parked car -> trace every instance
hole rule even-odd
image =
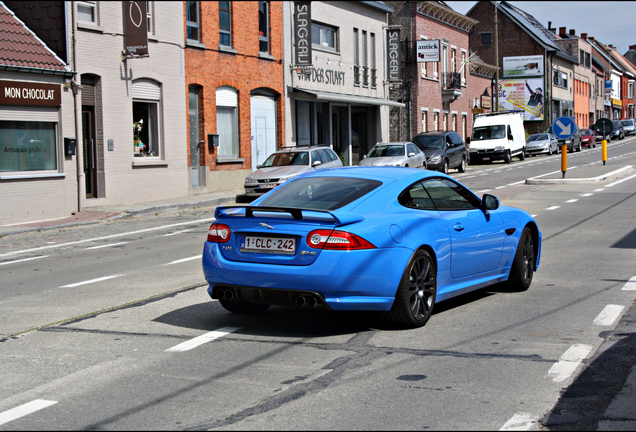
[[[469,154],[465,143],[461,136],[455,131],[440,131],[436,132],[423,132],[416,135],[412,140],[426,156],[427,169],[439,171],[447,174],[449,169],[457,169],[461,173],[465,172]]]
[[[529,136],[526,141],[526,155],[530,155],[534,156],[538,154],[545,153],[548,155],[552,155],[554,153],[558,153],[558,142],[557,137],[550,133],[540,133],[538,134],[534,134]]]
[[[512,157],[517,157],[521,160],[525,160],[525,132],[523,118],[524,111],[520,110],[514,110],[483,114],[475,114],[472,137],[470,144],[470,163],[474,164],[478,162],[501,160],[510,164]]]
[[[621,124],[623,128],[625,135],[636,135],[636,121],[632,118],[628,119],[621,120]]]
[[[612,120],[613,129],[609,136],[610,140],[616,139],[620,139],[621,140],[625,138],[625,133],[623,129],[623,127],[620,121],[618,120]]]
[[[558,138],[559,146],[560,150],[562,145],[567,145],[567,151],[570,153],[574,151],[580,152],[582,144],[582,138],[581,131],[578,125],[574,124],[574,129],[573,133],[570,137],[566,139],[562,139]],[[549,126],[546,132],[549,133],[553,133],[552,126]]]
[[[231,312],[250,314],[263,312],[271,305],[320,308],[330,310],[380,311],[389,322],[408,328],[423,326],[430,317],[436,303],[496,283],[512,291],[527,291],[540,261],[542,235],[535,220],[524,210],[501,205],[494,195],[485,194],[481,199],[467,188],[447,175],[427,170],[397,167],[347,167],[309,172],[260,197],[248,206],[219,206],[215,211],[216,221],[210,226],[203,250],[202,265],[210,296]]]
[[[287,147],[273,153],[253,172],[246,177],[244,186],[246,194],[261,194],[267,192],[288,180],[298,175],[314,169],[321,169],[338,167],[343,166],[342,161],[330,147],[326,146],[299,146],[295,147]]]
[[[582,142],[582,146],[589,147],[589,148],[596,147],[596,143],[597,137],[596,133],[591,129],[589,128],[588,128],[581,129]]]
[[[425,155],[413,142],[397,142],[393,143],[381,143],[374,146],[370,151],[358,164],[360,166],[398,166],[418,168],[426,168],[426,162]]]

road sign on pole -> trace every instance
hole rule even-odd
[[[574,120],[569,117],[558,117],[555,121],[552,127],[553,132],[558,139],[565,139],[570,138],[573,134],[575,130],[576,126]]]

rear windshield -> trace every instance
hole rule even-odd
[[[622,120],[621,122],[623,126],[630,126],[634,125],[634,120],[629,119],[627,120]]]
[[[535,134],[528,137],[528,141],[535,141],[544,140],[548,140],[549,138],[547,134]]]
[[[413,138],[413,142],[421,149],[426,150],[444,149],[444,141],[443,136],[439,135],[424,135],[422,136],[417,136]]]
[[[285,166],[294,165],[309,165],[309,157],[308,152],[286,152],[282,153],[275,153],[269,156],[264,162],[261,167]]]
[[[321,210],[334,210],[344,206],[364,196],[381,185],[379,181],[358,178],[338,177],[308,177],[288,182],[261,203],[263,206],[286,207]]]
[[[589,129],[583,129],[581,132],[582,135],[584,136],[591,135],[591,130]]]
[[[383,157],[404,156],[405,154],[405,147],[402,145],[377,145],[369,152],[368,157]]]
[[[486,140],[504,138],[506,137],[506,129],[505,125],[496,125],[492,126],[477,127],[473,129],[473,134],[472,141]]]

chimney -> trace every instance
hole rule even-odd
[[[591,36],[588,36],[588,39],[592,41],[595,41],[595,38]]]
[[[567,37],[566,28],[567,27],[559,27],[559,36],[563,37]]]
[[[588,34],[586,33],[582,33],[581,36],[581,38],[587,40],[588,36]]]
[[[629,48],[629,50],[633,50],[636,51],[636,45],[630,45]]]
[[[550,21],[548,21],[548,30],[551,31],[553,30],[551,26],[552,22]]]
[[[575,34],[575,29],[570,29],[569,32],[570,35],[574,36]]]

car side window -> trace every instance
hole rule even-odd
[[[338,158],[334,151],[330,149],[327,149],[325,150],[332,162],[333,161],[334,161],[338,159]]]
[[[321,161],[321,159],[317,151],[311,151],[311,163],[309,164],[313,165],[315,162],[320,161]]]
[[[455,146],[461,146],[463,142],[462,138],[461,137],[458,133],[452,133],[451,136],[451,138]]]
[[[322,163],[325,164],[331,161],[328,154],[327,154],[326,150],[322,149],[317,150],[317,151],[320,157]]]
[[[409,155],[411,153],[417,154],[416,155],[420,153],[419,149],[413,144],[408,144],[407,147]]]
[[[441,211],[458,210],[477,209],[481,207],[481,200],[468,190],[459,184],[449,179],[443,178],[431,178],[423,181],[423,185],[430,196],[436,208]]]
[[[400,194],[398,201],[403,206],[410,208],[422,210],[435,210],[435,207],[429,195],[421,182],[418,182],[410,187]]]

